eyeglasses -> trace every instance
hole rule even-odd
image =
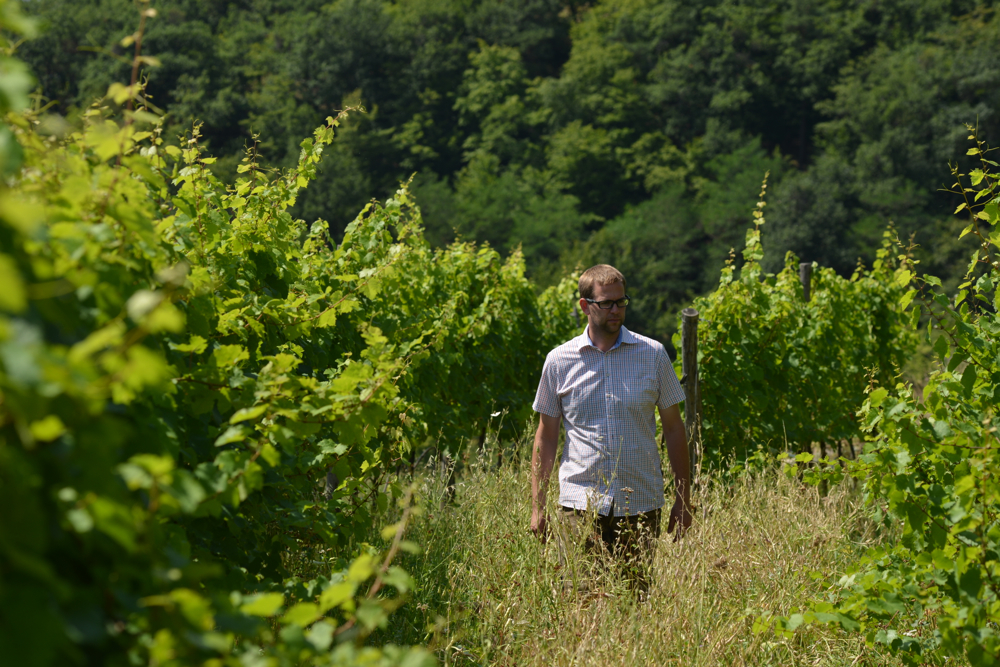
[[[613,305],[617,305],[620,308],[624,308],[630,303],[630,299],[627,294],[625,297],[617,300],[610,300],[598,301],[587,298],[584,299],[589,303],[594,304],[599,308],[603,310],[607,310],[611,309]]]

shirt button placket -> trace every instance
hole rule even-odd
[[[612,466],[612,454],[613,434],[611,428],[611,412],[612,408],[611,393],[609,390],[607,363],[607,352],[602,359],[602,378],[605,391],[605,425],[604,434],[605,436],[604,447],[605,456],[603,457],[605,485],[605,495],[611,497],[611,502],[613,502],[613,488],[616,482],[612,478],[613,471]]]
[[[603,494],[606,483],[604,468],[605,457],[606,427],[606,418],[601,420],[598,426],[598,463],[596,467],[597,477],[597,492],[599,497]],[[604,354],[599,352],[597,360],[599,374],[597,374],[603,389],[604,377]],[[598,512],[604,509],[602,500],[597,507]]]

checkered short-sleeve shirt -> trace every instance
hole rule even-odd
[[[664,490],[660,455],[656,441],[655,408],[665,409],[682,401],[684,396],[670,359],[661,343],[629,331],[622,326],[617,343],[607,353],[594,346],[586,329],[581,335],[554,349],[547,356],[533,406],[535,411],[553,417],[562,417],[566,432],[565,444],[559,467],[560,505],[580,509],[592,508],[606,516],[613,505],[614,516],[624,516],[653,510],[664,506]]]

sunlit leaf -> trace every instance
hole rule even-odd
[[[267,617],[275,615],[284,604],[284,595],[280,593],[263,593],[246,598],[240,607],[240,611],[246,614],[256,616]]]

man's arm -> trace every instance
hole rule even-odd
[[[675,479],[675,499],[670,515],[668,526],[668,533],[673,532],[676,526],[679,537],[691,524],[692,520],[690,498],[690,461],[684,424],[677,404],[668,408],[659,410],[663,431],[663,439],[666,446],[670,463]]]
[[[540,539],[545,540],[546,532],[546,523],[545,510],[547,490],[556,454],[561,417],[552,417],[539,412],[539,423],[535,437],[532,458],[531,480],[532,484],[532,504],[531,529]]]

